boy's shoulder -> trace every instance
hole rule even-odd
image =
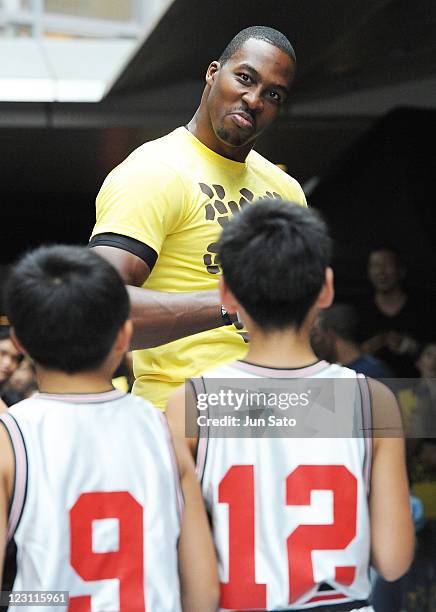
[[[18,417],[23,414],[27,414],[29,412],[38,405],[38,399],[35,393],[35,395],[28,398],[24,399],[9,407],[6,413],[4,413],[14,417]]]

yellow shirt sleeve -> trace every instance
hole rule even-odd
[[[307,207],[307,201],[303,190],[299,183],[293,178],[288,175],[289,180],[290,178],[288,192],[285,197],[289,198],[290,201],[305,207]]]
[[[159,161],[150,160],[149,157],[137,156],[133,159],[129,158],[110,173],[104,182],[96,199],[96,222],[91,236],[103,233],[115,233],[133,238],[151,247],[159,254],[166,236],[175,230],[183,217],[184,209],[184,188],[180,177],[174,169]]]

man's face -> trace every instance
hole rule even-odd
[[[25,358],[20,364],[18,368],[14,371],[9,380],[8,385],[11,388],[20,393],[24,393],[33,383],[36,387],[36,376],[32,367],[29,361]]]
[[[250,38],[237,53],[235,53],[223,66],[215,62],[209,66],[207,79],[210,89],[207,101],[207,107],[211,124],[216,140],[215,151],[220,152],[223,147],[229,149],[243,147],[250,149],[256,139],[276,118],[280,108],[285,101],[294,75],[295,65],[286,53],[267,42]]]
[[[402,274],[402,271],[395,254],[388,250],[381,250],[379,251],[375,251],[370,255],[368,267],[368,276],[371,283],[378,292],[387,292],[399,286]]]
[[[15,347],[10,339],[7,338],[0,341],[0,385],[4,384],[10,377],[16,369],[21,361],[22,355]]]

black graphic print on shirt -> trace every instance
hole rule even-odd
[[[283,199],[279,193],[267,191],[263,196],[255,197],[253,193],[247,188],[242,188],[239,192],[241,196],[238,202],[233,200],[225,201],[225,189],[222,185],[214,184],[210,186],[204,183],[199,183],[200,188],[203,193],[208,196],[209,200],[205,205],[205,217],[207,221],[216,222],[223,228],[229,221],[230,217],[239,212],[245,206],[251,202],[266,199]],[[220,273],[219,263],[217,259],[217,242],[207,245],[207,251],[202,258],[207,270],[210,274],[216,274]]]

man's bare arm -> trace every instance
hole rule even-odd
[[[137,256],[118,248],[107,246],[96,246],[94,251],[111,263],[118,271],[128,287],[132,308],[132,319],[134,326],[134,332],[131,349],[135,350],[157,346],[197,333],[222,326],[221,311],[218,291],[203,291],[188,293],[169,293],[143,289],[142,286],[150,274],[149,266]]]

